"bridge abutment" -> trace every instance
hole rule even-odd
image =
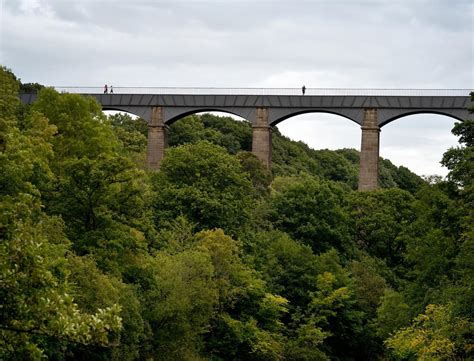
[[[272,154],[272,145],[271,128],[268,122],[268,108],[256,108],[256,120],[252,127],[253,132],[252,145],[252,153],[259,158],[267,169],[270,170],[271,168]]]
[[[158,170],[160,166],[162,160],[164,156],[165,149],[167,146],[167,133],[168,129],[164,122],[164,116],[162,107],[152,107],[151,118],[148,127],[147,156],[147,165],[148,169],[153,170]]]
[[[359,179],[358,190],[363,191],[373,190],[378,188],[379,160],[380,126],[379,128],[378,123],[377,108],[364,108],[364,116],[363,123],[361,127],[362,132],[361,143],[360,162]]]

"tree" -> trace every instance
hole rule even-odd
[[[201,346],[201,337],[208,332],[210,320],[218,301],[218,292],[216,284],[213,278],[214,271],[209,254],[192,249],[188,249],[173,255],[162,252],[158,253],[153,259],[149,259],[139,267],[140,272],[148,274],[148,279],[143,283],[144,317],[151,328],[152,334],[149,342],[151,347],[148,352],[144,351],[143,356],[155,358],[159,360],[180,359],[198,359]]]
[[[206,352],[217,360],[239,359],[244,360],[281,360],[284,352],[284,339],[282,333],[284,326],[280,319],[287,311],[287,300],[283,297],[271,293],[264,282],[255,271],[243,263],[239,255],[240,251],[238,243],[218,229],[214,231],[203,231],[196,234],[193,247],[210,255],[214,270],[214,277],[219,293],[219,300],[217,313],[212,318],[209,334],[206,335]]]
[[[104,270],[120,273],[120,257],[128,252],[145,252],[148,237],[154,233],[148,208],[149,188],[145,173],[138,168],[124,150],[123,145],[115,135],[112,127],[102,112],[99,104],[93,98],[85,98],[76,94],[60,94],[51,89],[44,89],[39,93],[37,102],[32,105],[32,109],[46,116],[57,128],[57,134],[52,140],[54,155],[51,165],[55,179],[43,191],[47,212],[54,215],[59,215],[65,220],[67,236],[73,243],[74,250],[81,255],[92,253],[97,256],[98,265]]]
[[[129,114],[123,113],[116,113],[107,117],[118,139],[122,144],[123,150],[128,153],[137,153],[142,157],[140,159],[143,164],[144,162],[147,140],[147,124],[145,120],[141,118],[132,118]]]
[[[144,301],[144,319],[149,325],[152,333],[145,343],[149,348],[141,356],[161,359],[201,359],[207,356],[217,360],[238,359],[267,360],[280,360],[283,352],[282,317],[286,312],[287,300],[270,292],[263,281],[254,270],[242,263],[240,244],[219,229],[190,234],[182,230],[176,230],[174,236],[167,231],[169,239],[184,238],[182,242],[170,242],[169,247],[162,247],[153,258],[142,258],[140,263],[135,262],[126,275],[135,277],[134,282],[139,285],[141,297]]]
[[[342,155],[333,151],[327,150],[320,150],[315,152],[315,158],[318,163],[316,170],[317,175],[329,180],[341,182],[347,184],[353,189],[357,189],[358,179],[358,173],[357,166],[352,164]]]
[[[353,279],[353,286],[355,298],[356,298],[360,307],[365,313],[367,318],[373,318],[379,305],[380,305],[381,299],[387,286],[387,283],[383,277],[379,274],[378,265],[374,259],[366,255],[362,255],[360,259],[352,261],[349,268]]]
[[[0,357],[7,359],[39,359],[46,355],[60,355],[76,344],[96,344],[110,346],[121,327],[120,307],[114,303],[108,307],[94,309],[89,313],[81,311],[71,295],[73,291],[68,281],[68,261],[67,254],[70,244],[63,231],[64,224],[60,218],[46,215],[42,208],[40,187],[49,181],[52,175],[49,162],[53,156],[51,142],[56,130],[43,116],[33,111],[27,114],[22,130],[18,127],[19,121],[16,117],[18,84],[7,70],[0,68],[0,168],[0,240],[0,297],[1,301],[0,326]]]
[[[474,300],[474,291],[472,287],[474,280],[474,268],[472,260],[474,253],[474,175],[473,171],[474,165],[474,122],[471,118],[455,125],[452,132],[459,137],[460,147],[450,149],[444,154],[442,162],[450,171],[447,176],[450,187],[450,193],[455,200],[457,220],[456,245],[460,246],[457,254],[453,260],[452,284],[444,290],[444,296],[452,303],[455,314],[468,318],[472,322],[474,318],[474,311],[472,307]],[[471,100],[474,100],[474,92],[471,92]],[[470,113],[474,112],[474,107],[470,107]]]
[[[227,149],[230,154],[235,154],[239,151],[250,151],[252,143],[252,130],[251,123],[245,120],[243,121],[237,121],[230,117],[215,116],[209,113],[205,113],[201,115],[201,117],[203,123],[206,128],[210,128],[216,130],[221,134],[219,142],[217,144],[222,146]]]
[[[310,246],[303,244],[292,239],[285,233],[277,231],[271,231],[269,232],[260,232],[256,235],[257,243],[254,250],[254,256],[253,261],[254,267],[258,270],[273,292],[282,296],[289,300],[289,309],[291,313],[297,308],[305,308],[310,300],[309,292],[316,290],[316,279],[319,269],[317,262],[317,257],[313,252]]]
[[[196,143],[200,141],[208,141],[214,144],[224,147],[231,154],[235,154],[241,151],[250,151],[252,139],[252,132],[250,123],[245,121],[237,121],[229,117],[222,117],[207,113],[197,115],[191,115],[177,121],[170,126],[169,139],[169,145],[172,146],[182,145],[188,143]]]
[[[411,312],[425,310],[415,318],[410,326],[400,330],[386,340],[386,344],[397,358],[411,358],[436,360],[453,359],[469,359],[473,357],[473,320],[472,303],[474,299],[472,284],[474,269],[472,265],[473,245],[473,172],[473,121],[469,119],[454,126],[453,133],[460,137],[460,147],[450,149],[444,154],[442,162],[450,171],[446,182],[438,182],[420,190],[417,195],[419,199],[415,204],[415,209],[418,219],[406,229],[407,251],[407,258],[414,268],[411,274],[413,278],[406,289],[411,305]]]
[[[448,175],[448,180],[454,183],[461,188],[465,188],[467,192],[472,192],[474,173],[473,167],[474,159],[474,120],[468,119],[463,122],[456,123],[451,132],[455,135],[460,137],[459,141],[462,145],[459,147],[449,149],[443,156],[441,163],[448,168],[450,172]],[[474,92],[471,92],[471,101],[474,100]],[[471,115],[474,111],[474,106],[469,109]]]
[[[204,229],[223,228],[227,234],[236,234],[239,229],[249,222],[254,191],[251,183],[238,160],[233,156],[229,155],[224,149],[206,142],[200,142],[196,144],[189,144],[169,149],[159,171],[153,178],[153,183],[156,194],[153,205],[156,225],[162,227],[182,214],[190,221],[197,224],[197,229]]]
[[[422,188],[417,194],[417,199],[413,204],[413,209],[416,219],[407,226],[400,237],[406,245],[405,263],[410,265],[404,277],[410,280],[405,289],[405,293],[410,302],[412,316],[421,313],[429,303],[446,302],[455,302],[453,297],[446,298],[447,294],[453,284],[460,282],[463,277],[459,278],[458,273],[454,271],[456,264],[456,258],[463,257],[460,252],[464,237],[463,233],[464,229],[463,220],[469,213],[459,200],[450,196],[451,191],[446,192],[445,184],[435,184]],[[469,295],[468,291],[458,295]]]
[[[267,195],[269,190],[269,186],[272,180],[271,172],[267,170],[263,164],[253,153],[246,151],[239,151],[236,156],[239,160],[242,166],[244,171],[248,174],[254,188],[257,194],[263,195]]]
[[[107,360],[135,360],[139,358],[143,347],[147,345],[146,321],[143,316],[143,306],[136,285],[124,283],[124,277],[106,274],[101,271],[92,257],[88,256],[82,257],[70,254],[68,258],[67,269],[75,301],[80,309],[84,312],[91,313],[98,309],[105,309],[119,304],[121,308],[120,314],[122,325],[120,332],[114,335],[114,347],[104,347],[100,345],[73,345],[68,352],[78,359]],[[128,267],[132,266],[133,260],[128,258]]]
[[[349,233],[347,216],[342,206],[346,192],[342,187],[334,183],[319,180],[309,177],[299,178],[276,178],[272,184],[273,191],[270,201],[270,219],[278,229],[287,233],[294,239],[299,240],[308,245],[317,253],[327,250],[333,247],[346,254],[351,252],[351,247],[349,243]]]
[[[440,299],[444,288],[454,281],[454,277],[453,270],[455,258],[459,251],[459,247],[454,237],[447,235],[440,229],[432,228],[425,233],[418,236],[407,237],[407,259],[412,265],[407,275],[412,280],[406,289],[411,300],[412,308],[415,312],[419,312],[429,303],[435,302]]]
[[[391,350],[394,356],[398,359],[436,360],[460,359],[470,359],[473,355],[473,349],[474,345],[472,339],[474,328],[473,324],[462,318],[453,316],[452,311],[452,305],[435,305],[431,304],[426,307],[425,313],[419,315],[415,318],[410,326],[399,331],[386,340],[386,344]]]
[[[42,89],[45,87],[41,84],[37,83],[22,83],[20,86],[20,91],[23,93],[37,93]]]
[[[353,235],[352,236],[358,246],[362,249],[367,251],[370,255],[384,260],[391,268],[400,267],[402,266],[403,255],[405,251],[405,242],[401,235],[405,228],[413,222],[415,218],[415,214],[412,207],[414,199],[412,195],[405,191],[398,189],[380,189],[372,192],[353,192],[348,198],[348,202],[347,211],[349,215]]]
[[[390,288],[385,288],[383,291],[383,295],[380,301],[380,305],[377,309],[377,316],[376,323],[377,333],[382,339],[386,339],[402,327],[404,327],[408,325],[410,321],[410,307],[405,301],[403,295],[396,291]]]

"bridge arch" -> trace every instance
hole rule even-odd
[[[415,113],[407,114],[397,118],[398,121],[387,124],[382,130],[383,137],[380,146],[380,155],[385,158],[389,159],[397,166],[403,165],[419,175],[438,175],[445,176],[449,170],[440,166],[440,162],[444,153],[451,147],[458,145],[458,140],[456,136],[451,133],[455,120],[461,120],[459,118],[438,112],[419,112]]]
[[[404,111],[394,115],[393,114],[382,116],[379,122],[379,126],[382,127],[390,123],[405,117],[416,115],[432,114],[437,115],[449,117],[462,122],[466,120],[465,117],[467,115],[467,111],[460,112],[454,111],[441,110],[431,109],[419,109],[415,110],[410,110]]]
[[[348,122],[348,118],[333,112],[306,112],[293,116],[287,121],[281,121],[277,126],[280,133],[296,141],[302,141],[315,150],[320,150],[327,149],[334,150],[346,148],[353,148],[358,150],[360,147],[360,127],[358,123],[352,120]]]
[[[302,115],[314,113],[327,114],[335,115],[350,120],[355,123],[360,125],[361,123],[357,120],[352,115],[348,114],[342,110],[326,109],[304,109],[302,110],[292,111],[280,116],[275,119],[272,119],[272,110],[270,110],[270,114],[269,125],[271,126],[275,126],[282,122],[294,117]]]
[[[233,115],[245,120],[250,121],[249,116],[252,112],[243,112],[238,110],[218,108],[200,108],[190,109],[177,113],[173,112],[169,109],[165,109],[165,124],[170,125],[177,121],[186,117],[187,116],[202,113],[210,113],[215,112],[224,113],[229,115]]]
[[[112,111],[123,112],[134,115],[141,118],[145,120],[149,123],[150,122],[151,114],[151,109],[148,107],[138,107],[116,106],[103,106],[101,111]]]

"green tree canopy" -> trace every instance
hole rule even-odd
[[[5,68],[0,68],[0,144],[0,162],[1,166],[0,179],[0,295],[1,302],[0,325],[0,359],[39,359],[47,356],[56,357],[75,344],[99,344],[107,347],[113,342],[115,333],[121,329],[120,306],[112,303],[109,307],[93,309],[90,313],[81,311],[73,298],[73,289],[68,282],[68,259],[66,255],[71,245],[63,232],[64,224],[61,219],[44,213],[40,189],[53,177],[50,165],[53,154],[52,138],[57,128],[50,125],[45,117],[33,110],[28,112],[20,130],[20,121],[16,116],[19,101],[16,97],[18,92],[18,83]]]
[[[349,233],[347,217],[342,204],[347,191],[342,187],[335,183],[323,181],[310,177],[293,178],[276,178],[272,185],[273,191],[270,201],[270,219],[277,228],[289,234],[293,238],[301,241],[311,247],[316,254],[334,247],[346,253],[350,252]]]
[[[196,144],[189,144],[169,149],[158,173],[154,176],[153,184],[156,194],[154,202],[155,223],[160,227],[182,215],[192,222],[197,224],[199,229],[223,228],[228,234],[236,234],[239,228],[250,221],[250,211],[253,201],[254,191],[248,175],[244,172],[238,159],[230,155],[222,148],[207,142],[200,142]]]

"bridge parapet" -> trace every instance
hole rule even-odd
[[[197,87],[114,87],[114,94],[144,94],[167,95],[296,95],[303,96],[301,88],[243,88]],[[467,96],[471,90],[467,89],[399,89],[377,88],[372,89],[364,88],[305,88],[305,96]],[[59,92],[77,93],[84,94],[103,94],[103,87],[77,86],[53,86],[53,88]]]

